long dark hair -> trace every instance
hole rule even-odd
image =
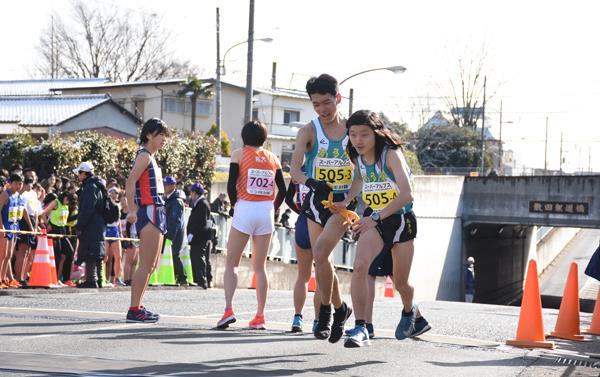
[[[375,162],[378,163],[383,150],[386,145],[391,149],[399,149],[403,151],[403,143],[400,137],[395,133],[386,127],[377,113],[367,110],[360,110],[353,113],[346,122],[347,134],[349,135],[350,128],[355,125],[365,125],[370,127],[373,131],[375,135]],[[358,153],[349,139],[346,150],[351,160],[356,161]]]

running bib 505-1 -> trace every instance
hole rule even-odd
[[[267,196],[271,196],[274,191],[274,183],[275,173],[269,170],[255,169],[248,169],[247,181],[247,185],[246,190],[249,194]]]
[[[333,190],[349,190],[352,182],[353,174],[353,167],[350,161],[334,158],[315,158],[315,165],[316,179],[331,183],[333,184]]]
[[[392,182],[388,181],[384,182],[363,182],[362,198],[364,202],[376,212],[383,210],[391,201],[397,197],[397,192]]]

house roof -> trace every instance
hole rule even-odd
[[[67,86],[65,87],[55,86],[51,89],[55,90],[76,89],[91,89],[114,88],[124,87],[143,86],[168,85],[179,84],[187,81],[184,79],[170,79],[168,80],[156,80],[142,81],[122,82],[118,82],[114,83],[106,81],[101,83],[94,83],[84,84],[76,86]]]
[[[52,93],[52,89],[57,87],[64,88],[70,88],[85,85],[97,85],[108,82],[108,79],[100,78],[93,78],[91,79],[53,79],[31,80],[0,80],[0,96],[40,96],[47,95]]]
[[[307,100],[311,99],[306,92],[298,90],[293,89],[277,88],[256,88],[255,91],[262,93],[268,94],[274,96],[293,98]]]
[[[15,122],[25,126],[56,126],[85,112],[105,103],[110,103],[117,107],[134,119],[138,121],[131,113],[112,101],[111,97],[104,94],[99,95],[61,95],[31,96],[27,97],[21,96],[10,96],[0,97],[0,122]]]

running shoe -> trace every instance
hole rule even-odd
[[[401,319],[397,326],[395,331],[395,335],[396,339],[401,340],[405,339],[412,336],[415,332],[415,317],[417,309],[416,305],[413,305],[412,309],[410,313],[406,313],[402,309]]]
[[[431,329],[431,327],[427,321],[424,317],[416,318],[414,327],[415,331],[410,337],[415,337],[423,334]]]
[[[253,329],[260,330],[264,330],[266,329],[265,324],[265,318],[263,313],[263,315],[259,315],[257,314],[249,323],[249,327]]]
[[[65,282],[65,286],[66,285],[69,287],[76,287],[77,284],[72,281],[73,280],[69,280]]]
[[[369,339],[373,339],[374,337],[374,328],[372,323],[366,323],[366,327],[369,337]],[[345,330],[345,334],[346,336],[350,336],[354,329],[355,328],[350,328]]]
[[[115,278],[113,283],[115,287],[124,286],[125,286],[125,283],[119,278]]]
[[[291,330],[292,333],[296,333],[303,332],[303,319],[301,315],[295,315],[293,319]]]
[[[21,286],[21,285],[18,281],[13,279],[14,280],[12,280],[8,283],[8,287],[11,288],[20,288]]]
[[[331,331],[329,339],[329,343],[335,343],[339,341],[343,335],[344,331],[344,326],[347,320],[352,314],[352,310],[344,301],[339,309],[340,310],[335,310],[333,317],[333,323],[331,327]]]
[[[136,311],[132,310],[128,310],[126,318],[126,322],[131,323],[156,323],[159,319],[158,315],[155,314],[148,311],[143,307],[140,307],[140,309]]]
[[[227,309],[226,309],[221,319],[218,321],[217,326],[218,329],[225,329],[229,327],[229,325],[236,322],[236,319],[233,311],[231,308]]]
[[[152,312],[148,310],[148,309],[143,306],[140,306],[140,309],[145,311],[147,314],[147,315],[151,317],[155,317],[157,320],[160,319],[160,315]]]
[[[349,335],[347,339],[345,340],[344,345],[345,348],[354,348],[366,346],[370,345],[369,335],[367,330],[365,326],[359,325],[355,327],[355,328],[351,330]]]
[[[313,321],[312,332],[314,334],[318,325],[318,320],[316,319]]]
[[[315,338],[319,339],[324,340],[329,338],[331,333],[331,305],[321,305],[319,313],[319,316],[317,324],[313,332]]]
[[[107,281],[101,286],[109,288],[111,287],[115,287],[114,286],[110,281]]]
[[[0,289],[7,289],[8,287],[8,285],[4,282],[0,282]]]

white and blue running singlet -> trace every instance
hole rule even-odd
[[[315,131],[315,140],[312,149],[305,154],[305,159],[306,175],[310,178],[327,182],[332,184],[334,194],[347,193],[351,186],[353,179],[354,167],[345,149],[349,140],[347,135],[338,140],[332,140],[326,134],[318,117],[310,121]]]

